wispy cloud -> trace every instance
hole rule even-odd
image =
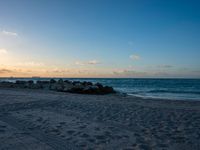
[[[147,72],[143,72],[139,71],[126,69],[121,69],[123,70],[117,70],[113,71],[113,75],[115,76],[122,77],[143,77],[147,75]]]
[[[17,66],[28,66],[37,67],[44,66],[44,63],[40,62],[37,62],[32,61],[28,62],[21,62],[17,63]]]
[[[12,32],[4,30],[2,32],[3,35],[10,36],[15,36],[15,37],[19,35],[15,32]]]
[[[96,60],[92,60],[87,63],[93,65],[100,64],[100,62]]]
[[[89,60],[91,61],[84,62],[76,61],[75,64],[78,65],[84,66],[85,65],[95,65],[100,64],[100,62],[96,60]]]
[[[175,66],[169,65],[165,65],[167,64],[163,65],[158,65],[159,68],[173,68]]]
[[[75,64],[78,65],[82,65],[80,66],[85,65],[85,63],[78,61],[76,61]]]
[[[133,60],[139,60],[140,58],[140,56],[135,54],[131,55],[128,57]]]
[[[1,48],[0,50],[0,54],[6,54],[8,51],[5,49]]]
[[[0,74],[11,73],[12,71],[13,70],[5,69],[0,69]]]

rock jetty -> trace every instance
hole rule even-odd
[[[49,81],[45,81],[39,80],[35,82],[31,80],[29,81],[23,81],[17,80],[15,83],[6,81],[0,82],[0,87],[7,88],[19,88],[36,89],[40,89],[51,90],[61,92],[77,93],[82,94],[94,94],[101,95],[115,93],[117,92],[111,87],[109,86],[103,86],[103,85],[99,83],[93,84],[92,82],[88,82],[84,81],[85,82],[76,81],[72,81],[59,79],[58,81],[52,79]]]

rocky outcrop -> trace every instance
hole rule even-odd
[[[19,88],[38,89],[43,89],[57,91],[62,92],[66,92],[84,94],[101,94],[101,95],[105,94],[116,93],[114,89],[111,87],[107,86],[103,86],[103,85],[99,83],[93,84],[92,82],[88,82],[84,81],[84,82],[77,81],[73,81],[73,82],[68,80],[62,81],[64,80],[60,79],[57,81],[53,79],[49,80],[51,81],[42,81],[40,80],[35,83],[32,80],[28,81],[19,81],[19,80],[14,83],[10,82],[0,82],[0,87],[11,88]]]

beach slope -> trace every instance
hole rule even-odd
[[[200,102],[190,101],[191,102],[183,101],[157,100],[153,99],[145,99],[134,97],[124,96],[116,94],[106,95],[87,95],[64,93],[41,90],[19,89],[10,89],[0,88],[0,150],[30,150],[34,149],[41,150],[55,150],[78,149],[107,149],[111,150],[124,149],[142,149],[146,150],[151,149],[169,149],[173,150],[177,149],[186,150],[191,149],[196,150],[200,149]]]

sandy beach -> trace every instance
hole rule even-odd
[[[174,150],[200,150],[200,102],[194,101],[180,101],[145,99],[117,94],[103,95],[87,95],[64,93],[41,90],[19,89],[10,89],[0,88],[0,150],[59,150],[76,149],[91,150],[96,149],[100,150],[111,149],[115,150],[119,149],[142,150],[163,150],[167,149]]]

